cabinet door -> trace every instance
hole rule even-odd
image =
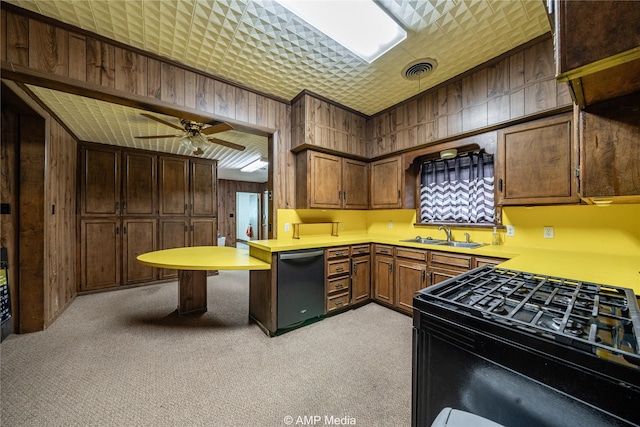
[[[217,246],[217,226],[216,219],[198,218],[199,219],[192,218],[190,227],[191,235],[191,246]]]
[[[640,102],[640,92],[633,95],[619,98],[613,101],[606,102],[595,105],[580,113],[581,130],[580,134],[581,178],[581,190],[583,197],[629,197],[629,202],[640,203],[640,116],[638,109]],[[637,196],[632,198],[628,196]]]
[[[167,249],[179,247],[189,247],[189,225],[187,219],[166,219],[164,220],[160,220],[160,231],[159,235],[160,239],[160,249]],[[160,269],[160,278],[164,279],[171,278],[177,278],[177,270],[169,269]]]
[[[427,267],[426,263],[422,263],[400,258],[396,260],[395,268],[396,272],[395,281],[396,287],[396,307],[408,313],[413,313],[413,305],[412,307],[413,298],[419,290],[426,288],[429,284],[427,273]]]
[[[121,284],[121,246],[120,219],[89,219],[81,221],[81,276],[80,291],[99,289],[118,286]]]
[[[327,154],[314,152],[309,152],[310,160],[309,176],[310,182],[310,208],[333,208],[338,209],[342,207],[342,198],[341,159],[340,157]]]
[[[371,291],[371,258],[369,254],[352,258],[352,273],[351,296],[351,301],[353,304],[368,300],[370,299]]]
[[[195,160],[191,160],[191,172],[190,176],[191,192],[191,215],[196,216],[202,216],[215,217],[217,213],[217,186],[216,163],[211,161]]]
[[[156,280],[158,269],[140,264],[136,259],[138,255],[156,250],[157,232],[157,219],[139,218],[141,219],[127,219],[123,220],[122,228],[123,254],[123,284],[131,284]]]
[[[368,209],[369,205],[368,167],[367,163],[345,158],[342,160],[343,176],[342,180],[343,188],[343,207],[347,209]]]
[[[374,265],[374,298],[377,300],[390,305],[393,305],[394,301],[394,276],[393,271],[394,265],[394,261],[393,257],[381,256],[376,255]]]
[[[124,162],[123,185],[123,202],[122,211],[124,215],[155,215],[157,211],[157,156],[152,154],[142,153],[125,152],[123,155]]]
[[[159,160],[160,164],[159,171],[160,203],[160,215],[169,216],[179,216],[188,214],[189,194],[189,160],[180,158],[160,156]]]
[[[431,284],[434,285],[443,281],[457,276],[465,272],[462,271],[450,270],[443,269],[432,268],[431,271]]]
[[[120,151],[106,148],[83,147],[81,150],[81,169],[82,173],[81,182],[81,215],[120,215]]]
[[[371,208],[387,209],[392,208],[402,208],[402,191],[403,187],[402,180],[402,167],[401,156],[395,157],[381,160],[371,163],[371,188],[370,192]]]
[[[495,173],[496,205],[542,204],[575,203],[579,201],[577,193],[577,179],[575,175],[577,164],[577,144],[572,136],[571,113],[509,127],[498,132],[498,163]]]

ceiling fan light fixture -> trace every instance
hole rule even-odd
[[[240,171],[243,172],[253,172],[264,167],[268,165],[268,161],[260,158],[254,161],[243,167]]]

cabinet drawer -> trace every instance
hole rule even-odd
[[[350,261],[347,259],[339,259],[341,260],[327,261],[327,277],[345,274],[350,274]]]
[[[446,268],[452,268],[464,270],[470,270],[472,263],[472,257],[468,255],[457,254],[451,253],[432,251],[430,252],[429,261],[430,265],[441,266],[446,266]]]
[[[327,260],[344,257],[349,256],[349,247],[334,247],[336,248],[332,248],[326,249],[326,258]]]
[[[488,265],[494,266],[499,264],[505,261],[505,259],[498,258],[480,257],[475,257],[474,263],[473,267],[475,268]]]
[[[412,249],[399,247],[396,250],[396,256],[398,257],[405,258],[422,261],[427,261],[427,250]]]
[[[344,292],[345,290],[349,291],[349,276],[339,278],[327,280],[327,294],[330,294],[338,292]]]
[[[393,246],[383,245],[375,245],[375,253],[378,254],[389,255],[393,256]]]
[[[363,255],[371,253],[370,252],[370,246],[371,245],[368,244],[364,245],[357,245],[351,246],[351,256]]]
[[[327,297],[327,313],[349,306],[350,304],[349,291],[342,293],[338,294]]]

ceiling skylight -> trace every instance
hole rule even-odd
[[[406,31],[401,27],[383,10],[372,0],[275,0],[280,4],[364,60],[371,63],[405,39],[407,35]]]

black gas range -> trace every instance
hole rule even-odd
[[[414,299],[413,426],[429,426],[442,408],[449,407],[474,413],[506,426],[640,425],[640,312],[637,295],[630,289],[487,266],[471,271],[420,291]]]

